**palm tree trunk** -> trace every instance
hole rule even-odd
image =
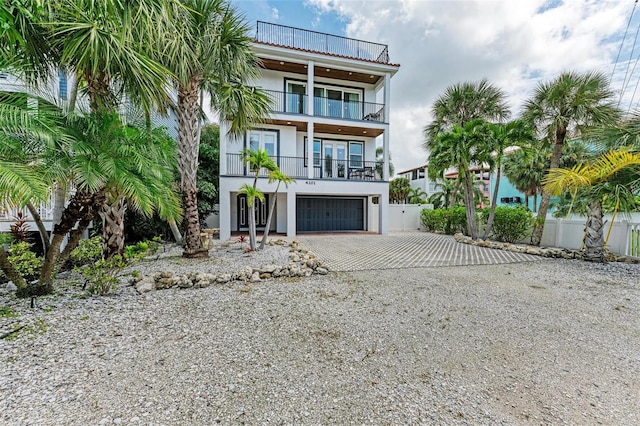
[[[71,199],[69,203],[63,211],[60,222],[54,225],[50,247],[45,256],[44,262],[40,272],[38,287],[35,291],[39,294],[45,294],[53,290],[51,283],[55,266],[60,252],[60,246],[65,237],[73,228],[78,221],[85,219],[92,220],[95,215],[96,210],[94,206],[98,206],[103,204],[105,200],[105,196],[104,191],[99,191],[95,193],[90,193],[79,190]]]
[[[25,280],[22,276],[10,262],[4,249],[0,244],[0,268],[7,278],[15,284],[17,288],[17,295],[21,297],[26,297],[27,284]]]
[[[474,194],[473,187],[472,177],[469,173],[465,173],[462,177],[463,181],[463,189],[465,201],[465,205],[467,222],[467,230],[470,236],[473,240],[477,240],[477,224],[475,212]]]
[[[265,228],[259,249],[263,250],[265,246],[269,232],[269,230],[273,214],[275,210],[277,199],[277,194],[279,187],[279,182],[278,184],[272,198],[270,209],[267,218]]]
[[[124,244],[125,240],[124,233],[124,218],[126,210],[126,202],[124,197],[115,195],[117,196],[110,197],[99,212],[101,218],[103,223],[103,258],[109,259],[117,255],[122,255],[124,252]]]
[[[525,205],[528,210],[529,208],[529,194],[528,196],[525,192]],[[534,212],[535,210],[535,205],[534,207]]]
[[[449,207],[452,207],[456,205],[457,196],[461,183],[461,179],[459,174],[456,180],[455,185],[451,194],[451,199]]]
[[[199,147],[199,82],[193,77],[187,84],[178,88],[178,106],[176,110],[178,125],[178,162],[181,178],[181,187],[183,198],[185,228],[183,257],[208,257],[208,250],[202,247],[200,236],[200,225],[197,207],[197,174]]]
[[[255,199],[249,208],[249,234],[250,246],[251,250],[256,250],[256,235],[257,229],[256,231],[255,212],[255,207],[256,201],[255,203]]]
[[[584,256],[585,260],[595,262],[605,262],[604,249],[604,241],[603,232],[604,228],[603,217],[603,211],[601,201],[597,199],[594,199],[589,202],[587,206],[588,216],[586,224],[585,235],[583,243],[585,248],[585,252]]]
[[[175,221],[173,220],[169,220],[168,222],[172,233],[175,240],[178,245],[182,245],[183,243],[183,238],[177,225]]]
[[[37,210],[31,201],[27,202],[27,207],[38,229],[41,240],[43,247],[43,252],[46,253],[49,248],[49,236],[47,231]]]
[[[501,173],[501,169],[500,164],[497,164],[496,179],[491,203],[490,212],[487,222],[487,224],[482,237],[483,240],[486,240],[491,230],[493,224],[496,206],[497,204],[497,198],[498,192]]]
[[[65,208],[65,204],[67,191],[67,186],[61,182],[57,182],[54,187],[54,203],[52,215],[52,230],[55,225],[59,223],[63,212]],[[50,242],[53,238],[53,232],[50,236]]]
[[[546,217],[550,202],[551,195],[546,191],[542,191],[542,199],[532,234],[531,241],[531,245],[539,246],[542,238]],[[564,141],[566,134],[566,128],[562,127],[559,127],[556,132],[556,140],[553,149],[552,156],[550,162],[550,169],[558,168],[564,146]]]
[[[62,251],[58,257],[56,264],[60,265],[64,264],[69,257],[72,251],[78,246],[82,236],[93,218],[89,219],[84,217],[78,224],[78,225],[69,235],[67,243]]]

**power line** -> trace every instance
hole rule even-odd
[[[622,99],[622,95],[626,90],[627,86],[630,81],[631,77],[629,74],[629,70],[631,62],[635,49],[638,37],[640,33],[640,25],[639,23],[636,33],[627,65],[627,69],[626,69],[620,98],[618,102],[618,108]],[[640,58],[640,54],[634,65],[634,70],[637,63]],[[629,77],[629,80],[626,79]]]
[[[638,0],[635,0],[633,8],[626,28],[623,37],[622,41],[620,45],[619,51],[616,58],[610,79],[611,80],[612,80],[614,75],[616,66],[618,62],[626,37],[634,12],[638,2]]]

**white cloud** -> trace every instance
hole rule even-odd
[[[570,0],[551,2],[544,0],[450,1],[398,0],[371,1],[367,0],[308,0],[309,4],[324,12],[337,12],[345,21],[346,34],[351,37],[388,44],[392,63],[401,63],[401,68],[392,81],[391,149],[397,171],[421,165],[426,159],[426,153],[421,149],[422,129],[430,120],[430,105],[447,87],[461,81],[475,81],[486,77],[507,92],[513,113],[517,115],[523,102],[540,80],[549,80],[565,70],[599,70],[611,74],[613,61],[618,52],[621,35],[627,24],[632,4],[616,0]],[[628,58],[621,56],[613,83],[613,88],[621,88]],[[630,81],[625,100],[627,104],[640,74],[640,65]],[[634,33],[627,35],[626,48],[628,54]],[[639,42],[633,60],[640,50]]]
[[[278,20],[279,18],[279,11],[276,7],[272,7],[271,10],[271,18],[275,20]]]

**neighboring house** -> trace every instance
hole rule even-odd
[[[248,211],[246,197],[237,192],[243,184],[253,184],[252,171],[242,163],[242,148],[265,148],[283,172],[297,181],[287,188],[280,186],[272,231],[292,236],[304,232],[326,232],[364,230],[385,234],[388,230],[388,189],[390,80],[400,67],[390,62],[386,45],[357,40],[258,21],[253,47],[261,62],[261,75],[256,84],[267,92],[273,101],[273,114],[241,140],[232,140],[227,137],[224,122],[221,127],[220,162],[220,239],[229,239],[231,232],[248,230]],[[257,185],[266,195],[265,203],[258,202],[256,213],[258,229],[264,228],[269,205],[277,183],[269,184],[264,172]],[[384,162],[381,175],[376,170],[376,138],[382,139]],[[373,198],[379,198],[380,204],[377,220],[373,220]]]
[[[423,165],[397,173],[397,176],[401,178],[405,178],[409,180],[411,188],[423,190],[427,194],[427,198],[438,191],[437,183],[428,177],[428,163]]]

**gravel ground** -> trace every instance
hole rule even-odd
[[[27,302],[0,295],[2,305],[11,307],[18,317],[0,319],[0,333],[18,324],[29,324],[15,338],[0,340],[0,423],[9,425],[166,424],[496,424],[640,424],[640,266],[620,264],[594,265],[579,261],[550,260],[517,264],[389,270],[270,280],[254,284],[234,283],[200,289],[172,289],[137,295],[131,287],[123,287],[116,296],[96,298],[72,297],[79,291],[69,278],[60,295],[40,299],[38,309],[29,309]],[[170,257],[156,261],[156,267],[182,268],[186,262]],[[222,268],[248,261],[240,255],[212,262]],[[287,254],[284,247],[272,247],[267,255],[269,263]],[[198,268],[213,267],[200,261]]]

